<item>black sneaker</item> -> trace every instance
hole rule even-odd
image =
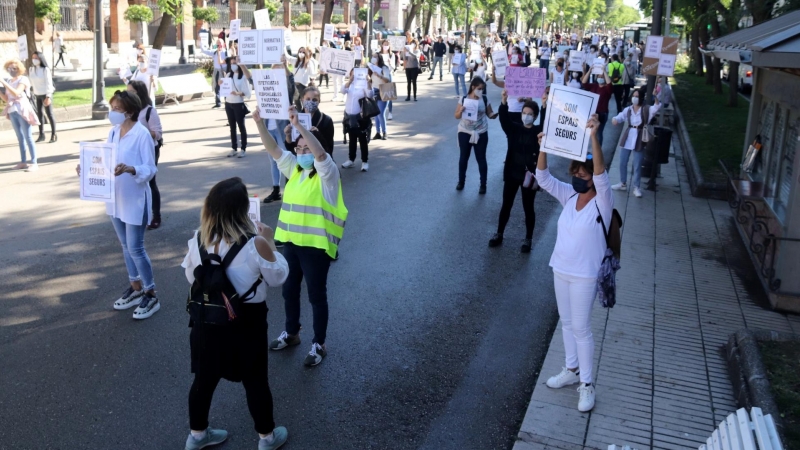
[[[145,319],[150,317],[156,312],[160,309],[160,304],[156,296],[152,296],[149,294],[145,293],[139,305],[135,310],[133,314],[133,319]]]
[[[406,97],[405,101],[409,101],[412,99],[410,97]]]
[[[269,196],[268,196],[263,199],[263,203],[270,203],[275,201],[279,201],[282,199],[279,187],[274,187],[272,192],[271,192]]]
[[[532,240],[530,239],[524,239],[520,250],[522,254],[523,253],[529,253],[531,252],[532,244]]]
[[[304,360],[304,364],[307,366],[312,367],[320,364],[325,357],[327,353],[324,344],[313,343],[311,349],[309,353]]]
[[[115,301],[113,306],[115,310],[125,310],[140,304],[142,296],[144,295],[144,290],[135,291],[132,287],[128,287],[123,293],[119,299]]]
[[[497,233],[489,240],[488,246],[489,244],[489,247],[496,247],[501,245],[503,241],[503,234]]]
[[[479,194],[481,194],[482,195],[486,193],[486,185],[481,185],[479,189]]]
[[[375,140],[382,139],[382,137],[380,133],[379,132],[374,135],[372,139]]]
[[[459,182],[456,187],[456,190],[460,191],[464,189],[464,182]]]

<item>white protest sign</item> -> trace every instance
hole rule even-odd
[[[249,206],[248,215],[250,219],[254,224],[254,225],[261,221],[261,203],[256,195],[249,197]]]
[[[373,52],[378,53],[380,49],[378,40],[376,39],[372,39],[370,42],[370,48],[371,48]]]
[[[657,71],[657,74],[661,76],[668,76],[670,77],[674,75],[674,72],[676,60],[676,55],[672,54],[661,54],[659,59],[659,63]]]
[[[495,72],[495,75],[499,77],[505,76],[505,71],[509,64],[508,57],[507,53],[503,50],[493,52],[491,54]]]
[[[262,119],[288,119],[288,109],[290,104],[285,69],[267,69],[263,70],[251,70],[253,82],[255,89],[257,106]]]
[[[238,55],[240,64],[251,65],[255,65],[260,64],[259,30],[242,30],[239,35],[238,50]]]
[[[573,71],[582,72],[583,70],[584,54],[579,52],[570,52],[569,57],[569,66],[568,70]]]
[[[261,9],[253,12],[256,25],[256,29],[271,29],[271,21],[268,9]]]
[[[593,35],[591,41],[591,42],[593,45],[597,45],[599,42],[599,36],[597,35]]]
[[[312,126],[312,115],[308,113],[298,113],[298,120],[303,127],[309,131]],[[292,124],[292,134],[291,139],[296,142],[300,136],[300,132]]]
[[[160,62],[161,56],[161,49],[151,49],[148,58],[148,62],[147,71],[151,76],[158,77],[159,73]]]
[[[512,54],[511,57],[510,64],[514,65],[518,65],[519,63],[519,55],[517,54]]]
[[[335,29],[335,25],[333,24],[326,24],[325,23],[324,28],[323,40],[332,41],[333,39]]]
[[[464,61],[465,56],[463,53],[453,54],[452,63],[454,65],[459,65],[463,63]]]
[[[228,40],[235,41],[239,39],[240,27],[241,23],[241,19],[234,19],[230,21]]]
[[[580,161],[585,161],[590,141],[590,134],[586,127],[588,120],[595,112],[600,95],[579,89],[553,84],[548,97],[546,121],[544,125],[544,135],[541,147],[541,151]]]
[[[390,43],[392,51],[401,51],[406,43],[406,38],[403,36],[388,36],[387,38]]]
[[[23,61],[27,60],[28,56],[28,51],[27,36],[23,35],[17,37],[17,43],[19,59]]]
[[[285,41],[284,29],[268,29],[266,30],[258,30],[259,34],[259,59],[261,64],[282,64],[281,60],[284,55]]]
[[[116,165],[116,157],[117,145],[113,143],[79,142],[80,152],[80,199],[85,200],[111,203],[115,202],[115,180],[114,169]]]
[[[122,62],[119,68],[118,73],[120,79],[129,78],[132,76],[132,72],[130,70],[130,66],[128,66],[127,62]]]
[[[203,31],[199,33],[200,48],[205,49],[208,47],[208,42],[209,36],[208,32],[204,31]]]
[[[473,121],[477,121],[480,100],[472,99],[468,98],[464,98],[462,104],[464,108],[462,112],[462,118]]]
[[[233,89],[233,78],[224,78],[220,80],[221,82],[219,89],[219,97],[226,97],[232,93]]]
[[[491,24],[490,25],[490,32],[492,33],[496,33],[497,31],[497,23],[493,23]]]
[[[368,68],[353,68],[353,74],[354,78],[353,85],[354,88],[367,89],[368,85]]]
[[[354,37],[358,35],[359,29],[357,24],[356,23],[352,23],[351,25],[350,23],[350,31],[351,37]]]
[[[592,70],[592,74],[599,75],[603,74],[605,70],[604,70],[606,66],[605,59],[603,58],[595,58],[593,63]]]
[[[663,36],[651,36],[653,35],[647,37],[644,56],[657,59],[661,56],[663,41]]]
[[[374,72],[372,73],[382,74],[382,69],[378,66],[370,62],[368,63],[367,64],[368,68]]]
[[[320,70],[331,75],[349,75],[350,70],[354,67],[355,56],[354,52],[350,51],[322,47],[320,57]]]

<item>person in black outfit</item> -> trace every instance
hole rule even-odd
[[[433,79],[436,67],[438,63],[440,74],[440,81],[442,81],[443,61],[447,48],[443,41],[443,37],[439,36],[436,43],[433,44],[432,52],[433,54],[433,64],[431,67],[431,74],[429,79]]]
[[[453,39],[449,39],[447,43],[447,50],[448,48],[447,55],[448,67],[450,71],[451,74],[452,72],[452,61],[455,51],[455,49],[457,45]]]
[[[499,216],[499,220],[497,233],[489,241],[489,247],[496,247],[502,244],[504,231],[509,219],[517,191],[521,188],[522,194],[522,203],[525,215],[526,235],[520,250],[523,253],[530,253],[532,245],[532,238],[535,222],[534,202],[537,188],[533,176],[536,166],[539,151],[538,134],[542,131],[543,115],[539,125],[532,124],[540,112],[538,105],[532,101],[527,101],[523,107],[521,115],[521,122],[515,121],[510,117],[507,103],[508,99],[507,90],[502,91],[502,102],[499,109],[499,117],[501,125],[508,138],[509,143],[503,173],[504,179],[503,200]]]
[[[312,114],[311,120],[312,126],[311,131],[319,131],[320,136],[319,140],[326,152],[333,158],[332,154],[334,147],[334,126],[332,118],[319,110],[321,95],[319,89],[315,86],[309,86],[305,90],[301,97],[303,107],[302,112]],[[296,142],[291,139],[291,125],[288,125],[285,130],[286,143],[285,144],[288,151],[295,153]]]

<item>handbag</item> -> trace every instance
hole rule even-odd
[[[381,101],[391,101],[397,99],[397,88],[395,82],[387,82],[379,85]]]
[[[526,171],[524,180],[522,186],[525,188],[536,190],[539,188],[539,185],[534,174],[530,171]]]
[[[652,133],[650,130],[649,124],[642,127],[642,142],[647,143],[651,140],[651,137]]]
[[[364,119],[370,119],[380,114],[380,110],[375,99],[371,97],[364,97],[359,100],[359,104],[361,108],[360,118]]]
[[[602,225],[607,247],[597,275],[597,283],[598,299],[603,307],[610,308],[614,306],[616,302],[616,273],[620,268],[620,248],[621,244],[620,229],[623,223],[621,217],[616,209],[612,209],[611,222],[607,229],[600,213],[599,208],[595,201],[595,205],[598,213],[597,221]]]

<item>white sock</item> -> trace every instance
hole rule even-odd
[[[259,435],[261,439],[267,441],[268,443],[272,443],[274,440],[274,436],[272,432],[264,436]]]
[[[206,435],[206,430],[200,431],[199,432],[197,431],[191,430],[191,434],[194,439],[197,440],[202,440]]]

